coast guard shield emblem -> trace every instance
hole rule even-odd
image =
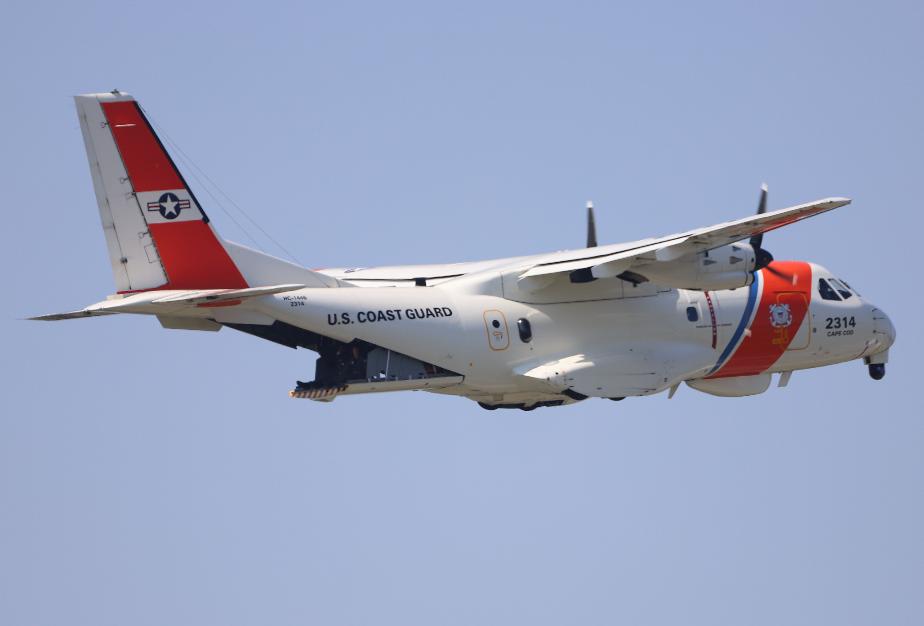
[[[792,316],[789,304],[771,304],[769,307],[771,325],[775,328],[785,328],[790,326],[792,322]]]

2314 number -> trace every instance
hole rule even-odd
[[[825,328],[828,329],[841,329],[854,328],[856,325],[855,316],[844,316],[842,317],[827,317]]]

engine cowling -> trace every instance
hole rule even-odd
[[[639,274],[654,283],[668,287],[697,290],[715,290],[732,289],[749,285],[754,281],[753,272],[756,266],[756,256],[753,248],[749,243],[739,242],[665,262],[653,262],[632,268],[632,272]]]

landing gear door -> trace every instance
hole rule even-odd
[[[486,332],[490,349],[494,351],[502,351],[507,349],[509,345],[509,330],[505,316],[500,310],[486,310],[483,315]]]

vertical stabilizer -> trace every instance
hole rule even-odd
[[[247,283],[210,224],[206,215],[135,100],[130,95],[115,91],[111,93],[82,95],[75,99],[117,290],[123,292],[163,289],[244,288]]]

